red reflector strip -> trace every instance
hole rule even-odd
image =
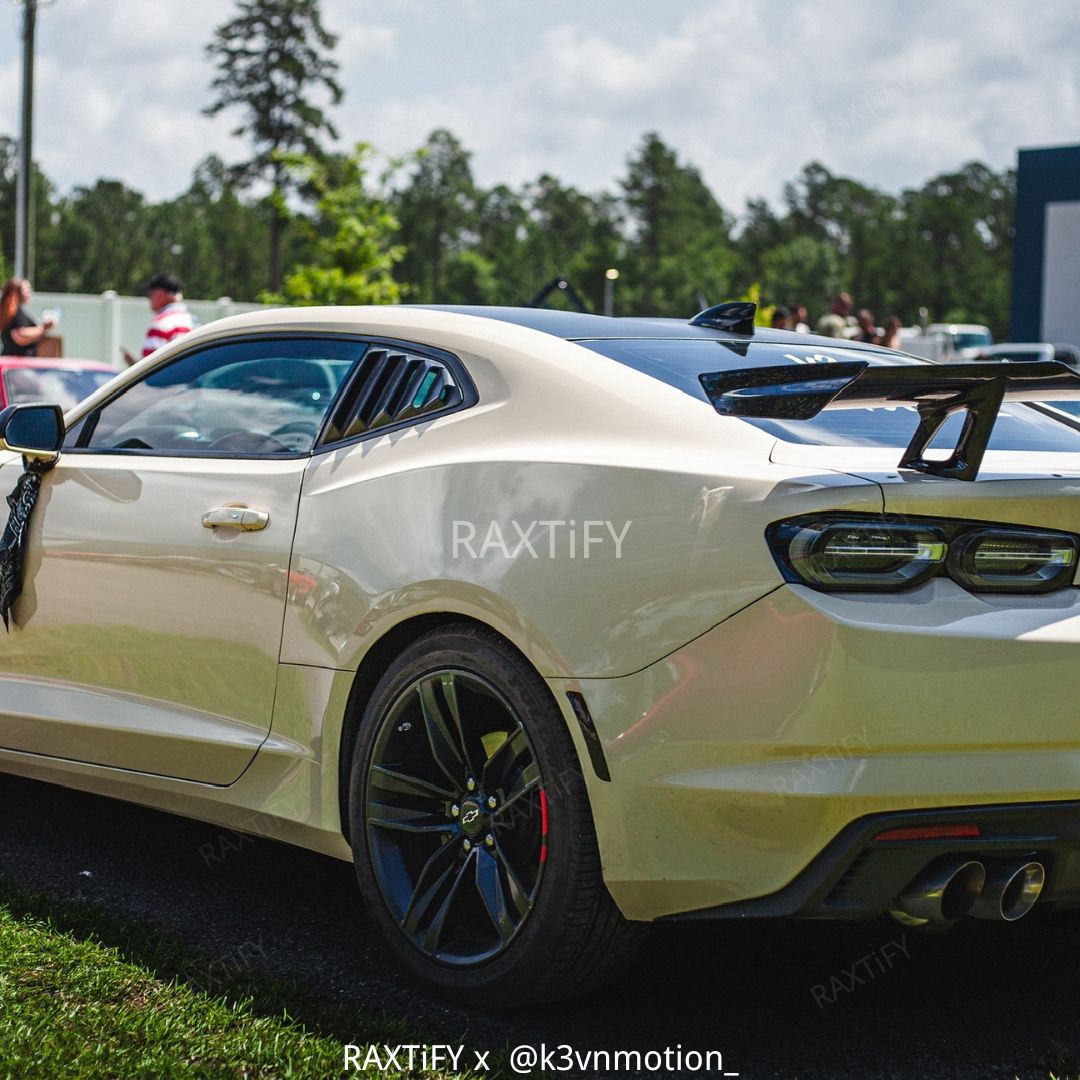
[[[541,789],[539,794],[541,811],[541,826],[542,840],[539,863],[542,864],[546,863],[547,855],[548,817],[548,809],[546,793],[544,789]]]
[[[977,837],[981,835],[979,826],[974,824],[966,825],[936,825],[898,828],[885,831],[874,837],[874,842],[889,841],[936,839],[947,839],[973,837]]]

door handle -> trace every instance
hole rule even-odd
[[[209,510],[202,515],[201,522],[203,527],[212,529],[220,527],[233,528],[245,531],[258,531],[266,528],[269,522],[269,513],[262,511],[254,510],[242,507],[221,507]]]

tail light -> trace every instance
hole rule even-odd
[[[786,580],[826,591],[896,591],[913,588],[934,576],[946,575],[972,592],[1044,593],[1070,586],[1075,574],[1079,541],[1075,535],[1060,532],[953,520],[865,515],[824,514],[776,522],[765,532],[769,546]]]
[[[785,555],[788,565],[805,583],[829,590],[852,589],[896,590],[913,587],[937,572],[946,557],[947,543],[940,529],[893,522],[830,521],[826,520],[803,523],[795,528],[787,539]]]
[[[949,558],[949,571],[955,581],[974,591],[1050,592],[1070,584],[1075,573],[1077,554],[1077,539],[1066,534],[1028,530],[984,528],[961,535],[952,546]]]

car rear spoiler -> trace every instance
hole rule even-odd
[[[1057,361],[944,364],[876,365],[859,360],[806,365],[789,364],[700,374],[700,382],[718,413],[731,416],[791,420],[809,420],[828,408],[915,406],[921,420],[899,463],[899,467],[951,479],[975,480],[1001,404],[1006,401],[1080,400],[1080,373]],[[945,459],[927,459],[926,453],[940,427],[957,410],[968,414],[953,452]]]

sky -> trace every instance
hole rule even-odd
[[[684,160],[697,166],[722,203],[737,214],[749,197],[775,198],[808,160],[894,192],[977,158],[998,169],[1015,163],[1017,147],[1080,143],[1080,5],[1073,0],[1043,0],[1039,5],[1002,0],[879,0],[872,2],[719,0],[707,4],[633,0],[323,0],[324,22],[341,37],[336,51],[346,98],[332,113],[345,145],[364,139],[390,155],[413,150],[436,127],[450,128],[471,152],[477,182],[519,185],[546,172],[589,191],[611,190],[645,131],[656,131]],[[195,164],[211,151],[231,162],[245,157],[246,145],[231,135],[237,116],[203,117],[213,70],[203,51],[213,29],[233,12],[232,0],[56,0],[39,12],[35,156],[62,191],[106,177],[119,179],[157,200],[185,190]],[[12,0],[0,0],[0,133],[16,134],[20,87],[19,13]]]

